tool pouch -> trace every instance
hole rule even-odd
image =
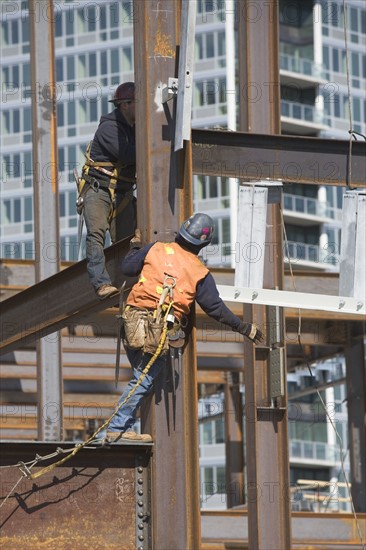
[[[139,349],[144,347],[146,334],[147,314],[147,310],[136,309],[127,307],[124,312],[122,316],[123,323],[124,329],[124,338],[123,342],[126,347],[133,349]]]
[[[148,315],[146,325],[146,336],[145,343],[143,349],[145,353],[153,354],[156,352],[160,342],[164,326],[164,322],[158,323],[153,317]],[[166,354],[168,350],[168,339],[166,338],[163,345],[160,355]]]

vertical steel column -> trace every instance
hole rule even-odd
[[[270,348],[256,348],[249,342],[244,343],[245,364],[245,389],[247,468],[247,496],[249,516],[249,548],[253,550],[263,549],[280,550],[291,548],[288,441],[286,408],[287,404],[286,387],[283,397],[274,400],[270,398]],[[240,129],[255,133],[280,134],[279,33],[279,11],[278,0],[271,2],[238,0],[239,101]],[[280,204],[269,204],[267,219],[266,254],[264,280],[265,288],[283,288],[283,266]],[[269,330],[266,309],[245,306],[244,319],[249,322],[253,320]],[[279,312],[279,322],[281,329],[284,323],[282,310]],[[284,342],[278,342],[282,348]]]
[[[365,348],[363,338],[361,337],[351,339],[345,351],[346,361],[347,398],[348,416],[349,441],[350,455],[351,477],[352,497],[356,513],[366,513],[366,443],[365,422],[366,400],[366,379]]]
[[[244,492],[244,459],[243,436],[243,414],[242,397],[239,386],[239,373],[232,372],[227,375],[228,379],[225,385],[225,408],[224,412],[225,424],[226,477],[226,485],[227,505],[228,509],[245,503]]]
[[[158,239],[167,241],[174,238],[182,220],[191,213],[192,203],[191,174],[191,159],[186,146],[182,152],[174,153],[174,100],[162,105],[162,91],[168,84],[168,77],[177,77],[177,45],[179,41],[181,2],[174,0],[162,0],[158,2],[144,2],[134,0],[134,54],[136,94],[137,199],[138,225],[141,230],[144,242]],[[183,354],[183,368],[178,373],[179,383],[174,396],[165,386],[156,391],[148,412],[144,411],[144,429],[151,430],[154,438],[153,471],[153,548],[167,548],[195,549],[200,547],[200,526],[196,365],[193,334]]]
[[[30,41],[32,99],[32,132],[35,234],[36,278],[38,282],[58,272],[60,267],[59,210],[56,101],[55,59],[54,46],[54,19],[53,0],[48,0],[46,6],[44,1],[29,0]],[[61,342],[59,332],[39,340],[37,345],[38,389],[38,438],[45,441],[60,440],[62,436],[62,419],[63,415],[62,394]]]

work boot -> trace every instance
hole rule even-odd
[[[139,434],[133,431],[127,431],[122,434],[122,439],[132,441],[141,441],[150,442],[153,440],[152,439],[151,435],[147,434]]]
[[[110,296],[119,292],[117,288],[110,284],[104,284],[97,289],[96,293],[99,299],[101,300],[105,299]]]
[[[110,443],[115,442],[120,440],[122,436],[122,432],[117,432],[107,431],[106,435],[104,439],[105,443]]]

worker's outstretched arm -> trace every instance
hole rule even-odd
[[[218,321],[231,327],[233,331],[237,332],[247,337],[255,343],[263,341],[263,333],[257,325],[249,323],[245,323],[230,310],[225,304],[220,297],[213,277],[210,272],[203,280],[198,283],[196,290],[196,301],[205,312],[208,315]]]

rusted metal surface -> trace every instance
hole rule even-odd
[[[349,141],[343,140],[327,139],[297,136],[271,135],[260,133],[251,134],[246,132],[232,132],[221,130],[192,129],[192,149],[193,173],[198,174],[236,178],[254,181],[264,179],[290,183],[315,184],[331,185],[345,187],[347,178],[347,162],[349,151]],[[366,187],[366,142],[358,141],[352,144],[352,187]]]
[[[254,415],[246,420],[246,453],[248,494],[247,498],[249,515],[248,533],[249,549],[268,548],[280,550],[291,548],[288,439],[286,407],[287,401],[285,382],[282,396],[273,400],[270,395],[271,365],[272,347],[284,348],[284,320],[283,309],[279,308],[276,321],[278,337],[274,340],[268,327],[270,310],[264,307],[258,308],[246,305],[244,309],[244,321],[257,323],[267,330],[266,344],[255,348],[251,342],[244,341],[245,389],[246,403],[253,407]],[[239,102],[240,128],[255,133],[280,134],[279,43],[279,1],[275,0],[262,12],[262,16],[254,23],[242,15],[238,20],[239,56],[239,91],[247,89],[254,83],[261,92],[259,100],[253,103],[248,100]],[[280,203],[268,204],[266,242],[273,244],[274,253],[273,258],[265,257],[264,288],[283,289],[283,248]],[[238,0],[239,13],[245,13],[245,1]],[[260,11],[262,3],[258,0],[252,3]]]
[[[352,487],[352,494],[353,504],[356,511],[366,513],[366,439],[365,422],[366,400],[366,371],[364,338],[355,338],[350,329],[349,334],[349,340],[345,355],[346,361],[347,401],[349,437],[350,461],[351,471],[349,480]]]
[[[73,265],[66,270],[40,282],[1,303],[1,331],[0,354],[7,353],[37,339],[48,335],[71,323],[81,322],[85,317],[114,305],[117,297],[112,297],[102,301],[98,300],[90,284],[86,269],[86,261],[84,260]],[[129,249],[129,238],[112,246],[105,250],[106,260],[106,266],[114,284],[120,287],[125,279],[127,288],[135,281],[122,275],[119,268],[120,261]]]
[[[240,376],[239,372],[230,372],[226,374],[224,409],[225,426],[226,488],[227,507],[230,508],[241,505],[245,503],[244,482],[244,455],[243,432],[243,413],[242,396],[240,390]]]
[[[45,456],[57,450],[54,443],[10,443],[2,444],[0,463],[1,495],[1,514],[2,550],[11,550],[15,548],[76,549],[100,548],[132,550],[146,550],[151,548],[150,470],[151,444],[125,444],[106,447],[84,448],[69,461],[34,481],[24,477],[5,503],[5,499],[22,475],[17,467],[7,467],[22,462],[34,461],[36,455]],[[60,443],[63,449],[72,448],[70,444]]]
[[[162,105],[162,89],[167,86],[169,77],[176,77],[178,68],[177,57],[180,34],[181,1],[175,0],[162,0],[158,2],[143,2],[136,0],[134,4],[134,60],[137,91],[136,125],[137,177],[138,198],[137,203],[138,224],[145,243],[156,239],[166,241],[173,240],[182,221],[192,213],[192,197],[190,147],[185,146],[183,151],[174,153],[174,121],[175,105],[174,100]],[[198,549],[200,542],[198,447],[198,436],[196,366],[193,337],[183,352],[182,369],[176,368],[176,391],[173,395],[171,383],[166,383],[166,372],[156,386],[155,395],[144,413],[144,431],[152,431],[156,447],[153,464],[154,487],[153,492],[153,548]]]

